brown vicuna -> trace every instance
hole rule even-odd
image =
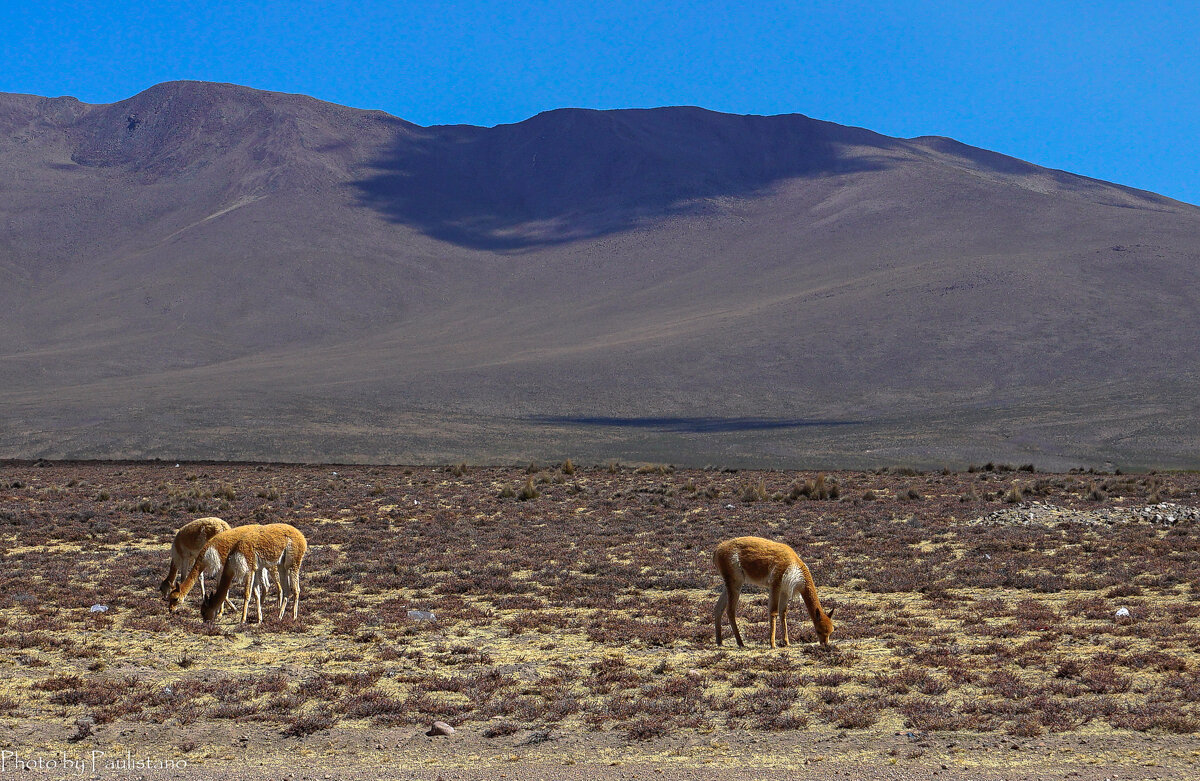
[[[190,572],[197,557],[212,537],[223,531],[230,530],[229,524],[217,517],[206,517],[191,521],[179,529],[174,539],[171,551],[170,569],[167,576],[160,585],[160,590],[163,596],[167,596],[178,578],[184,578]],[[200,582],[201,594],[205,593],[203,570],[200,574]]]
[[[777,624],[782,626],[782,645],[789,645],[787,625],[787,608],[793,594],[798,588],[807,607],[821,645],[826,647],[833,628],[830,618],[833,608],[827,613],[822,609],[811,574],[792,548],[784,544],[757,537],[748,536],[726,540],[718,545],[714,554],[714,562],[724,582],[724,588],[714,611],[716,642],[722,644],[722,613],[727,611],[733,634],[739,647],[744,645],[735,616],[741,589],[746,581],[766,588],[769,592],[770,646],[775,649]]]
[[[210,576],[217,576],[222,573],[229,554],[237,541],[248,535],[254,534],[263,527],[257,523],[229,529],[221,532],[212,537],[197,556],[191,568],[183,582],[172,588],[167,596],[169,610],[174,611],[195,585],[198,580],[202,580],[206,571]]]
[[[283,618],[289,597],[293,600],[293,619],[298,617],[299,589],[299,574],[303,558],[307,549],[307,541],[301,532],[288,524],[276,523],[259,527],[253,532],[237,539],[226,557],[219,584],[213,594],[206,597],[201,608],[202,617],[208,622],[214,619],[235,581],[245,581],[246,599],[243,606],[241,622],[247,622],[250,598],[252,591],[258,603],[258,622],[262,621],[261,596],[255,582],[266,582],[269,569],[277,567],[281,594],[279,618]]]

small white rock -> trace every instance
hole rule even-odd
[[[1126,607],[1122,607],[1117,610],[1115,614],[1117,618],[1126,617],[1130,617],[1130,611]]]

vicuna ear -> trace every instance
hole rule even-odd
[[[826,612],[827,617],[831,618],[836,609],[836,607],[830,607]]]

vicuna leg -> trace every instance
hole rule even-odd
[[[744,647],[744,643],[736,619],[736,613],[738,602],[740,598],[740,584],[736,585],[726,583],[726,593],[728,594],[727,613],[733,635],[739,647]]]
[[[785,601],[780,612],[780,619],[782,630],[782,645],[786,647],[790,645],[789,633],[787,626],[787,604]]]
[[[293,621],[298,618],[298,609],[300,594],[300,590],[299,567],[291,574],[291,589]]]
[[[773,649],[777,647],[776,642],[776,637],[779,615],[779,601],[776,590],[772,589],[769,596],[768,605],[770,617],[770,647]]]
[[[277,585],[279,590],[277,605],[279,609],[279,619],[282,619],[287,604],[288,594],[288,590],[290,586],[290,579],[285,569],[279,568],[276,572]]]
[[[720,595],[716,603],[714,614],[716,644],[719,646],[723,644],[722,629],[722,623],[723,613],[725,612],[728,600],[728,590],[723,587]]]
[[[270,589],[270,578],[266,570],[260,570],[256,573],[254,591],[257,613],[257,623],[261,624],[263,619],[262,608],[262,595]]]
[[[248,620],[248,611],[254,585],[254,571],[252,567],[250,573],[246,576],[245,587],[246,592],[242,612],[241,623],[246,623]]]

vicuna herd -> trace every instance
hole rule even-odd
[[[245,593],[240,622],[247,622],[251,597],[256,602],[258,623],[262,623],[262,599],[270,587],[272,574],[279,585],[279,619],[283,618],[290,598],[293,620],[298,616],[300,568],[307,549],[306,537],[294,527],[285,523],[253,524],[232,528],[220,518],[207,517],[191,521],[177,532],[172,548],[169,573],[159,587],[173,612],[199,580],[202,597],[201,615],[208,622],[220,616],[226,604],[234,608],[228,597],[233,585],[241,584]],[[822,646],[827,646],[832,629],[832,608],[827,612],[822,608],[810,571],[791,547],[779,542],[748,536],[723,541],[715,549],[714,562],[724,584],[714,612],[716,644],[722,644],[722,613],[726,613],[738,646],[745,646],[735,616],[742,586],[748,582],[766,588],[769,594],[770,647],[790,645],[786,614],[791,597],[799,590]],[[205,588],[205,574],[218,579],[216,589],[210,595]],[[176,578],[186,573],[181,583],[176,584]]]
[[[258,622],[262,623],[262,598],[269,589],[273,572],[279,588],[279,619],[283,617],[291,598],[293,619],[298,616],[300,567],[307,549],[307,541],[303,534],[291,525],[279,523],[265,525],[253,524],[232,528],[219,518],[201,518],[187,524],[177,532],[172,548],[170,569],[160,588],[171,610],[175,610],[199,580],[202,598],[201,613],[205,621],[211,621],[221,614],[226,605],[233,607],[228,598],[231,588],[238,583],[244,587],[245,596],[240,621],[247,622],[251,596],[256,600]],[[206,592],[204,581],[205,574],[219,579],[212,594]],[[180,584],[175,583],[177,575],[188,572]]]

